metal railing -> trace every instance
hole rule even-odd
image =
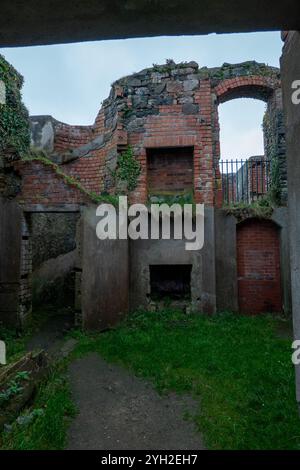
[[[219,163],[220,178],[221,182],[223,199],[223,204],[230,204],[242,202],[249,203],[253,202],[267,194],[270,186],[271,162],[262,156],[252,157],[245,160],[221,160]]]

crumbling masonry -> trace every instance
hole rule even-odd
[[[60,284],[65,285],[66,276],[71,276],[76,294],[75,306],[86,328],[103,329],[115,323],[128,311],[139,307],[156,308],[152,293],[158,286],[181,285],[188,298],[184,308],[212,314],[217,310],[227,309],[249,313],[289,310],[290,300],[286,207],[277,208],[266,222],[254,218],[241,222],[222,209],[223,191],[219,162],[220,156],[218,105],[232,99],[246,97],[264,100],[267,106],[264,122],[265,158],[278,168],[281,205],[285,205],[287,194],[284,133],[280,77],[278,69],[254,62],[233,65],[225,64],[219,68],[199,68],[195,62],[177,64],[168,60],[165,65],[158,65],[117,81],[112,86],[109,98],[104,101],[93,126],[70,126],[47,116],[34,116],[30,118],[32,148],[35,156],[11,162],[15,192],[11,206],[20,221],[20,239],[15,243],[20,259],[14,269],[15,289],[20,289],[19,306],[9,307],[9,283],[5,282],[5,272],[0,280],[2,290],[1,315],[5,321],[22,322],[30,311],[32,280],[38,293],[48,291],[50,283],[57,294]],[[121,192],[127,193],[131,202],[145,203],[158,200],[182,198],[205,204],[205,247],[199,252],[185,252],[183,240],[98,241],[95,235],[96,218],[93,204],[99,196],[106,197]],[[134,189],[130,191],[116,179],[119,155],[129,147],[141,167]],[[31,272],[31,259],[41,259],[38,240],[50,241],[54,247]],[[65,228],[65,239],[57,246],[55,235],[64,215],[69,218]],[[7,189],[2,189],[2,206],[8,198]],[[169,273],[171,264],[175,278]],[[8,179],[3,177],[6,187]]]

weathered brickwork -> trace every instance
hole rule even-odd
[[[148,192],[151,194],[183,194],[193,191],[193,149],[186,147],[184,148],[179,148],[175,152],[173,148],[169,149],[161,149],[157,151],[150,151],[147,156],[148,165],[147,169],[148,175]]]
[[[87,189],[98,194],[107,192],[114,193],[116,189],[113,175],[117,165],[118,154],[128,145],[132,146],[136,159],[140,162],[141,172],[136,189],[130,195],[132,202],[146,202],[148,198],[149,179],[147,172],[149,151],[166,148],[193,147],[193,188],[195,202],[203,202],[209,206],[220,206],[222,202],[222,181],[218,164],[220,156],[218,105],[230,99],[241,97],[250,97],[263,100],[268,104],[266,116],[271,129],[266,137],[266,153],[272,147],[273,158],[281,155],[282,169],[282,185],[285,189],[284,152],[285,148],[280,117],[282,111],[279,69],[254,62],[247,62],[235,65],[225,64],[219,68],[199,68],[195,62],[176,64],[172,61],[167,61],[165,65],[155,66],[119,80],[113,84],[108,98],[104,101],[93,126],[69,126],[52,119],[51,124],[53,132],[53,150],[49,157],[60,164],[63,172],[76,178]],[[32,117],[39,145],[46,130],[37,121],[49,124],[50,117]],[[28,188],[25,184],[21,197]],[[50,192],[53,185],[48,185]],[[33,134],[33,145],[36,138]],[[166,181],[165,186],[171,184]],[[269,143],[272,138],[272,146]]]
[[[60,122],[57,123],[55,139],[54,144],[54,152],[60,152],[75,148],[88,143],[93,137],[93,126],[71,126]]]
[[[282,300],[280,270],[280,253],[279,230],[273,222],[264,220],[251,219],[238,225],[237,230],[237,252],[238,274],[238,285],[239,307],[241,312],[252,314],[263,312],[282,312]]]
[[[67,184],[62,176],[57,174],[53,168],[37,161],[31,162],[19,162],[15,165],[15,169],[22,175],[22,190],[16,198],[20,204],[55,205],[62,204],[73,204],[84,203],[88,201],[88,197],[83,194],[80,190],[70,184]]]
[[[120,153],[130,146],[134,156],[140,164],[140,171],[135,188],[129,194],[130,202],[147,203],[149,196],[190,194],[194,201],[206,204],[206,245],[192,262],[181,246],[171,243],[164,258],[167,265],[178,256],[177,264],[194,264],[192,288],[202,312],[213,313],[216,309],[215,273],[222,264],[229,265],[231,260],[215,257],[215,237],[224,225],[215,225],[214,215],[222,204],[224,187],[219,165],[220,149],[218,106],[228,100],[241,97],[249,97],[262,100],[267,103],[265,119],[265,158],[279,161],[281,192],[286,192],[285,155],[285,141],[282,123],[282,108],[279,69],[252,62],[234,65],[226,64],[218,68],[199,68],[195,62],[176,64],[171,60],[164,65],[155,66],[119,80],[112,85],[110,96],[104,101],[93,126],[71,126],[57,121],[50,116],[35,116],[31,118],[31,144],[36,158],[19,160],[10,159],[0,186],[1,193],[13,198],[26,214],[22,229],[20,277],[16,278],[21,322],[31,310],[32,282],[35,272],[39,282],[43,268],[45,291],[38,286],[39,292],[46,292],[57,266],[70,282],[60,285],[62,291],[69,287],[76,292],[75,310],[85,323],[86,288],[87,270],[85,266],[88,238],[82,240],[83,250],[80,245],[82,233],[77,229],[77,240],[66,254],[65,249],[54,255],[50,253],[57,231],[50,232],[47,248],[49,255],[43,265],[35,266],[38,241],[33,252],[31,245],[40,232],[30,226],[31,214],[47,211],[50,215],[56,212],[85,213],[84,205],[89,205],[94,195],[116,194],[123,189],[115,177]],[[238,283],[240,310],[247,313],[257,313],[263,311],[280,311],[282,306],[279,265],[279,240],[277,230],[270,222],[253,221],[238,225],[237,241],[238,282],[234,271],[231,289],[236,300],[236,291],[232,287]],[[134,259],[127,259],[132,248],[127,247],[124,254],[124,298],[127,303],[128,283],[137,274],[140,278],[140,267],[134,267]],[[104,253],[107,258],[111,279],[117,277],[119,266],[111,264],[110,252]],[[255,167],[249,187],[253,193],[253,183],[260,180]],[[156,252],[149,247],[148,271]],[[138,291],[139,279],[135,279],[134,291]],[[53,292],[56,297],[59,290],[54,282]],[[110,301],[105,308],[109,317]],[[8,176],[9,172],[13,176],[11,185]],[[231,232],[232,237],[235,244],[235,233]],[[32,258],[35,262],[32,274]],[[234,224],[229,230],[236,230]]]

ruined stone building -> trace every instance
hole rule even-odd
[[[7,150],[3,159],[6,175],[1,191],[2,199],[0,211],[19,220],[19,238],[14,240],[11,253],[1,253],[2,265],[0,283],[0,318],[9,323],[22,323],[31,309],[32,301],[57,301],[71,306],[82,320],[84,327],[102,329],[114,324],[127,312],[142,307],[146,309],[155,308],[156,297],[174,298],[185,309],[211,314],[221,309],[248,313],[290,311],[290,283],[289,252],[287,240],[285,137],[283,122],[280,75],[278,69],[254,62],[232,65],[226,64],[218,68],[201,68],[194,62],[176,64],[171,60],[164,65],[157,65],[119,80],[112,85],[110,95],[103,103],[93,126],[73,126],[60,122],[49,116],[34,116],[30,118],[31,144],[34,154],[29,158],[14,159],[14,150]],[[201,251],[185,251],[184,240],[98,240],[95,234],[96,220],[95,207],[100,195],[104,199],[120,193],[128,194],[130,202],[144,203],[180,200],[205,204],[205,244]],[[257,156],[251,160],[255,170],[247,186],[257,197],[266,194],[270,178],[261,169],[269,163],[275,168],[279,206],[262,219],[254,211],[235,217],[228,208],[224,208],[225,195],[244,193],[244,181],[250,178],[242,166],[226,179],[221,171],[218,108],[219,104],[240,97],[260,99],[266,103],[264,122],[265,155],[260,157],[258,170]],[[119,159],[129,148],[140,170],[132,186],[117,179]],[[7,174],[11,174],[12,188],[8,188]]]

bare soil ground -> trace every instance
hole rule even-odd
[[[70,380],[74,399],[79,411],[69,430],[67,449],[126,450],[146,450],[150,449],[169,450],[187,450],[204,448],[201,436],[196,430],[191,420],[186,420],[186,413],[192,414],[196,412],[196,403],[189,397],[180,397],[174,394],[161,397],[150,384],[138,378],[119,366],[108,364],[95,352],[73,362],[69,369]]]

